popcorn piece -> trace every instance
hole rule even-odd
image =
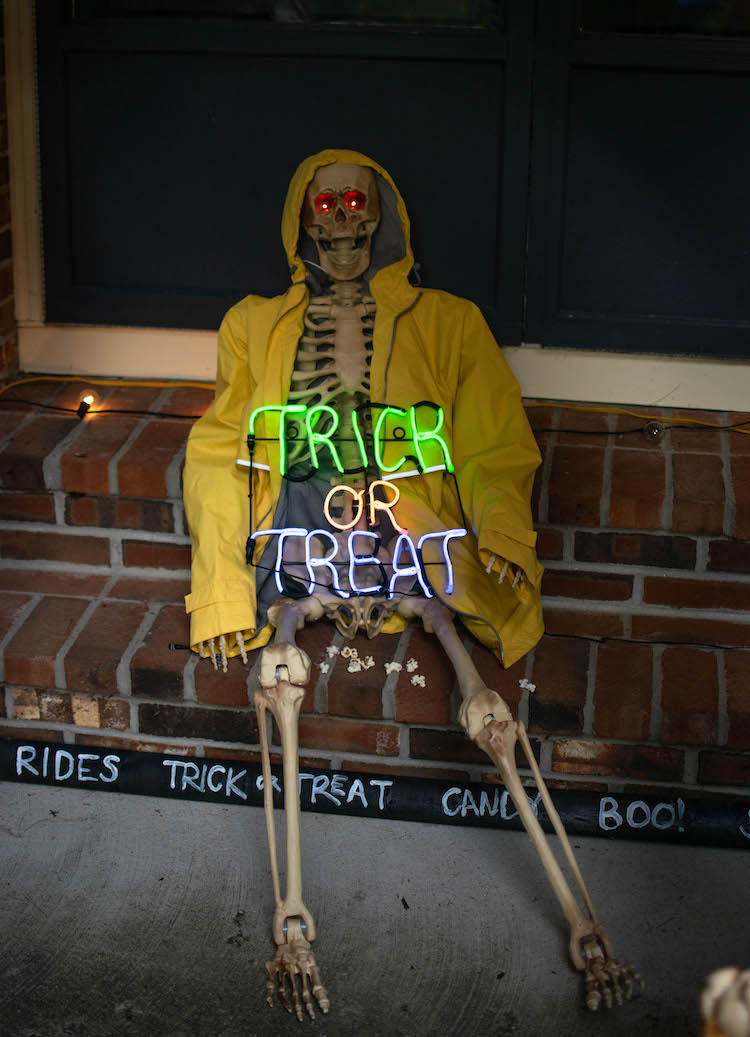
[[[349,646],[345,646],[340,653],[343,658],[358,658],[358,650]]]
[[[526,678],[519,679],[519,687],[532,693],[536,690],[536,685],[532,683]]]
[[[412,672],[416,670],[419,664],[414,658],[410,658],[406,664],[406,668],[408,672]]]
[[[319,665],[320,672],[322,673],[326,673],[330,670],[330,665],[326,662],[321,662]]]
[[[340,650],[338,646],[330,645],[325,649],[330,659],[339,654]]]
[[[365,660],[362,661],[362,667],[365,669],[369,669],[375,665],[374,658],[371,656],[367,656]]]
[[[363,668],[362,661],[355,657],[351,657],[347,668],[349,673],[354,673],[359,672]]]
[[[402,665],[397,662],[385,662],[384,666],[386,674],[390,674],[394,672],[398,672],[402,670]]]
[[[411,684],[416,686],[425,687],[425,676],[418,674],[414,674],[411,679]]]

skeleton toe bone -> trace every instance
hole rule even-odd
[[[276,957],[265,965],[267,975],[266,988],[266,1001],[272,1006],[277,992],[280,1003],[290,1014],[293,1010],[299,1021],[303,1021],[303,1007],[311,1019],[315,1017],[314,1004],[318,1005],[323,1014],[328,1014],[330,1003],[327,992],[320,979],[320,973],[309,943],[305,937],[299,919],[289,919],[287,923],[287,942],[278,947]]]

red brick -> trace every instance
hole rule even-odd
[[[123,558],[125,566],[152,568],[179,569],[189,569],[191,562],[191,552],[190,547],[171,543],[158,543],[139,540],[135,541],[123,541]]]
[[[552,761],[553,771],[585,775],[597,775],[640,779],[652,781],[678,781],[682,780],[684,760],[682,751],[674,748],[578,740],[558,739],[553,742]]]
[[[506,669],[489,649],[480,643],[474,643],[472,647],[471,658],[480,676],[488,688],[497,692],[503,699],[513,715],[516,716],[522,693],[518,682],[524,678],[526,667],[526,657],[521,659]]]
[[[65,692],[49,691],[39,691],[35,689],[12,688],[13,700],[12,715],[15,719],[24,720],[40,720],[48,723],[73,724],[73,717],[70,694]]]
[[[91,575],[72,572],[0,568],[0,590],[26,590],[44,594],[70,596],[78,595],[87,596],[97,596],[109,578],[105,575]]]
[[[53,522],[55,517],[54,502],[51,494],[18,492],[10,493],[0,493],[0,519],[31,521],[40,521]]]
[[[185,707],[169,704],[141,703],[138,708],[140,733],[169,738],[187,738],[225,742],[258,743],[256,716],[248,710],[234,710],[191,706]]]
[[[174,532],[174,515],[172,505],[165,501],[141,500],[124,498],[70,495],[66,502],[66,522],[72,525],[94,525],[109,528],[128,528],[156,532]]]
[[[180,387],[173,390],[168,401],[161,404],[159,409],[165,413],[174,414],[192,415],[196,417],[201,417],[214,401],[214,390],[196,387]]]
[[[542,580],[542,595],[549,597],[559,596],[593,600],[624,601],[632,597],[633,577],[623,575],[565,570],[547,569]]]
[[[130,707],[128,702],[123,699],[106,698],[99,701],[100,719],[100,726],[105,729],[128,730],[130,726]]]
[[[54,665],[57,654],[85,609],[88,603],[85,599],[56,597],[48,597],[41,600],[5,649],[5,677],[10,683],[44,687],[55,687]]]
[[[700,752],[699,757],[699,770],[698,779],[700,783],[709,784],[728,785],[746,788],[750,785],[750,755],[745,755],[715,752]]]
[[[709,571],[719,571],[745,573],[750,573],[750,542],[741,542],[722,540],[712,540],[709,544],[709,557],[707,567]]]
[[[599,525],[600,500],[603,482],[604,450],[589,446],[556,446],[549,483],[548,521],[554,525]]]
[[[627,739],[647,739],[649,731],[652,690],[652,647],[645,645],[628,643],[606,642],[598,647],[594,710],[593,733],[599,736]]]
[[[634,640],[647,640],[655,642],[676,642],[711,646],[718,645],[733,647],[750,647],[750,624],[743,624],[705,618],[694,619],[678,616],[634,616],[632,622],[632,636]]]
[[[561,531],[542,528],[537,530],[537,538],[536,549],[539,559],[561,560],[563,556],[563,539]]]
[[[190,593],[190,579],[166,579],[124,576],[119,578],[109,593],[107,597],[159,603],[184,603],[185,596]]]
[[[209,659],[200,659],[194,672],[194,679],[197,699],[200,702],[223,706],[246,707],[254,701],[248,689],[248,674],[260,649],[248,654],[248,666],[246,667],[239,656],[228,660],[227,674],[223,673],[221,666],[215,671]],[[186,662],[188,653],[174,653]],[[188,641],[187,632],[179,640]]]
[[[382,756],[397,756],[399,749],[399,737],[398,728],[392,725],[362,722],[325,716],[303,716],[299,719],[300,745],[308,748],[344,751]]]
[[[109,488],[108,464],[136,427],[139,419],[122,415],[108,417],[93,417],[86,420],[80,433],[61,459],[62,489],[91,494],[108,494]]]
[[[534,432],[548,430],[556,427],[556,420],[559,412],[559,408],[555,404],[535,403],[524,401],[524,406],[530,426]]]
[[[450,768],[428,767],[389,764],[374,760],[372,762],[354,759],[343,759],[341,765],[341,770],[345,772],[358,772],[373,774],[395,775],[406,777],[446,781],[470,781],[469,772]]]
[[[731,748],[745,750],[750,750],[750,652],[727,652],[725,656],[726,677],[727,708],[729,719],[729,733],[727,745]]]
[[[750,583],[738,583],[726,581],[696,580],[689,579],[648,577],[644,585],[644,601],[651,604],[669,605],[675,608],[716,609],[750,610]]]
[[[255,750],[231,749],[224,747],[215,747],[205,746],[205,757],[215,759],[224,759],[230,761],[239,761],[257,764],[261,763],[261,753]],[[298,756],[298,762],[301,770],[320,769],[331,769],[331,758]],[[269,755],[272,766],[282,766],[282,760],[281,753],[270,753]]]
[[[686,537],[629,533],[597,533],[580,531],[575,533],[575,556],[579,561],[610,564],[615,563],[685,569],[694,569],[696,560],[696,542]]]
[[[703,411],[678,410],[670,412],[669,421],[685,418],[699,426],[693,429],[676,424],[670,433],[672,451],[682,453],[686,452],[719,454],[721,450],[721,434],[718,428],[713,428],[709,425],[723,425],[719,414]]]
[[[644,407],[638,405],[633,408],[635,414],[616,415],[616,444],[633,449],[660,449],[664,437],[654,437],[643,432],[644,427],[651,422],[667,425],[669,411],[662,408]]]
[[[189,422],[158,420],[152,420],[142,431],[118,465],[118,488],[121,495],[143,498],[163,498],[167,496],[166,471],[173,460],[184,447],[190,427]]]
[[[97,409],[104,412],[122,410],[152,410],[156,401],[163,391],[160,387],[141,386],[128,381],[124,380],[115,387],[100,388],[101,400],[91,409]],[[109,421],[111,416],[107,415],[105,420]],[[93,390],[98,390],[96,385]]]
[[[400,636],[383,634],[371,640],[363,633],[359,633],[345,645],[357,651],[362,661],[371,655],[375,664],[368,669],[362,669],[355,673],[348,673],[349,660],[338,655],[327,661],[331,664],[328,685],[328,712],[334,715],[358,718],[380,719],[383,715],[382,702],[382,692],[386,677],[384,663],[392,661]]]
[[[563,638],[553,638],[544,636],[535,649],[532,681],[536,685],[536,689],[529,699],[529,730],[538,733],[581,733],[583,724],[583,710],[586,694],[589,653],[589,644],[585,641]]]
[[[76,418],[41,415],[34,418],[20,430],[0,454],[0,480],[4,487],[12,489],[45,489],[43,462],[47,456],[77,424]]]
[[[577,446],[586,445],[603,446],[609,433],[609,414],[570,407],[562,407],[560,411],[559,422],[558,443]]]
[[[552,449],[549,444],[549,435],[542,433],[534,433],[540,453],[542,461],[535,471],[530,502],[532,518],[532,521],[535,526],[539,520],[541,495],[544,478],[544,470],[546,455],[548,450]]]
[[[715,458],[704,454],[674,454],[672,459],[674,492],[672,528],[675,532],[722,533],[724,509],[724,489],[721,466]]]
[[[117,691],[116,670],[122,656],[132,640],[146,612],[145,606],[133,603],[106,601],[99,604],[65,657],[66,687],[87,692],[102,692],[115,695]]]
[[[110,548],[108,539],[86,536],[75,536],[64,533],[32,532],[13,530],[0,530],[0,556],[7,559],[36,561],[41,560],[59,561],[74,564],[108,565],[110,556]]]
[[[190,654],[183,651],[170,651],[168,647],[169,642],[186,643],[189,639],[189,622],[183,607],[166,605],[159,613],[153,625],[146,635],[144,642],[135,654],[130,664],[131,678],[131,690],[133,695],[143,695],[158,699],[181,699],[184,691],[183,672]]]
[[[76,733],[74,739],[76,745],[98,746],[118,750],[129,750],[173,755],[194,756],[197,747],[169,743],[152,742],[135,738],[113,736],[108,734],[90,733]]]
[[[0,738],[9,739],[20,741],[29,741],[62,742],[62,733],[58,730],[48,730],[41,727],[17,727],[10,725],[0,725]]]
[[[602,612],[591,612],[557,609],[547,607],[544,611],[545,628],[548,634],[594,638],[623,637],[623,618],[619,615]]]
[[[728,425],[742,425],[742,429],[730,431],[728,434],[730,447],[732,454],[746,454],[750,453],[750,413],[743,413],[734,412],[729,414]]]
[[[642,530],[655,530],[661,528],[661,514],[665,491],[665,459],[661,453],[652,453],[635,450],[616,449],[613,454],[610,507],[608,525],[620,528]]]
[[[675,744],[714,745],[717,737],[718,687],[718,674],[716,653],[695,648],[670,646],[665,648],[662,659],[662,689],[661,693],[662,721],[660,739],[663,743]]]
[[[737,457],[733,456],[731,463],[732,475],[736,505],[736,523],[735,534],[738,539],[750,540],[750,456]]]
[[[409,756],[414,759],[443,760],[469,764],[487,765],[488,756],[460,730],[447,729],[412,728],[409,733],[410,747]]]
[[[452,719],[451,691],[455,683],[455,672],[448,658],[436,637],[426,633],[422,627],[415,626],[411,631],[406,653],[402,662],[403,668],[399,673],[395,691],[396,705],[395,716],[397,721],[439,724],[449,723]],[[425,687],[411,684],[412,677],[418,675],[425,677]],[[419,663],[417,669],[411,672],[406,669],[406,662],[412,658]]]
[[[29,596],[17,594],[0,594],[0,639],[5,636],[23,609],[30,600]],[[23,587],[18,589],[32,589]]]

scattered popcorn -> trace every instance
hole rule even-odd
[[[402,670],[402,665],[397,662],[386,662],[384,665],[386,674],[390,674],[394,672],[398,672]]]
[[[410,658],[406,664],[406,668],[408,672],[412,672],[416,670],[419,664],[414,658]]]
[[[330,659],[339,654],[340,650],[338,647],[339,646],[331,645],[326,648],[327,653]]]
[[[341,649],[340,653],[343,658],[358,658],[358,649],[347,646]]]
[[[526,678],[519,679],[519,685],[521,689],[527,690],[532,694],[536,689],[536,685],[532,683]]]
[[[326,673],[329,671],[330,667],[328,663],[327,662],[323,662],[319,664],[319,668],[321,673]]]
[[[425,676],[418,674],[414,674],[411,679],[411,683],[412,685],[424,687],[425,685]]]
[[[363,667],[362,661],[355,657],[351,657],[349,663],[348,668],[348,672],[352,673],[359,672]]]
[[[371,656],[367,656],[365,660],[362,661],[362,667],[365,669],[369,669],[375,665],[374,658]]]

